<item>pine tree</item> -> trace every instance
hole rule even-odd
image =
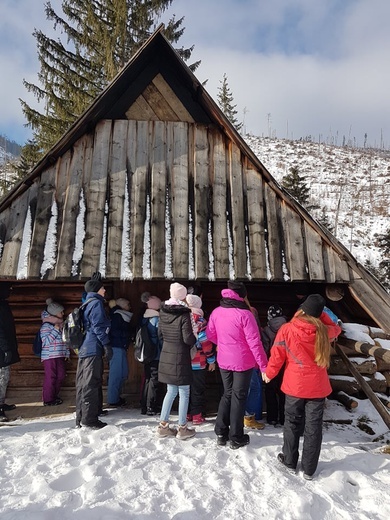
[[[223,80],[220,81],[221,85],[218,90],[217,97],[218,103],[222,111],[228,119],[235,127],[239,132],[244,124],[239,122],[238,123],[237,115],[236,104],[233,104],[233,96],[229,87],[226,74],[223,75]]]
[[[330,223],[327,212],[326,212],[325,208],[322,208],[322,211],[318,221],[321,225],[327,229],[332,233],[333,233],[334,229],[332,225]]]
[[[380,280],[390,293],[390,286],[390,227],[385,233],[380,235],[376,235],[377,239],[377,245],[380,247],[383,254],[383,260],[379,264]]]
[[[39,85],[24,81],[25,88],[33,94],[38,101],[44,104],[43,114],[20,99],[27,124],[32,129],[35,148],[34,163],[58,140],[114,77],[153,32],[162,16],[174,0],[62,0],[63,18],[56,13],[49,2],[44,5],[47,19],[53,21],[54,27],[66,36],[66,44],[59,39],[51,39],[37,29],[33,34],[36,39],[40,64]],[[172,44],[176,44],[185,30],[182,26],[183,18],[177,19],[173,16],[166,25],[164,34]],[[190,58],[193,47],[187,49],[181,48],[177,51],[185,60]],[[30,163],[32,148],[22,150],[22,156],[28,151]],[[198,62],[191,66],[193,70],[198,66]]]
[[[290,173],[284,176],[282,180],[282,186],[302,205],[308,208],[307,204],[309,200],[309,196],[310,190],[307,185],[304,177],[300,175],[298,167],[290,167]],[[310,208],[313,209],[313,207]]]

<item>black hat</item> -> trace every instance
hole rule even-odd
[[[319,318],[322,312],[325,305],[325,299],[321,295],[317,294],[309,295],[300,307],[301,310],[306,314],[315,318]]]
[[[267,315],[268,320],[270,320],[273,318],[275,318],[283,315],[283,311],[281,307],[280,306],[276,304],[277,305],[273,305],[268,308]]]
[[[245,298],[247,295],[247,291],[245,286],[242,282],[231,280],[229,280],[227,285],[229,289],[237,293],[239,297]]]
[[[92,292],[98,292],[103,286],[104,285],[101,280],[101,274],[100,272],[96,272],[92,275],[91,279],[86,282],[84,288],[87,293]]]

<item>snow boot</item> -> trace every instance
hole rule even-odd
[[[193,415],[192,420],[193,424],[196,425],[202,424],[205,420],[201,413],[195,415]]]
[[[279,453],[277,456],[277,460],[283,465],[285,466],[290,473],[295,474],[296,474],[296,467],[291,466],[286,463],[284,454],[283,453]]]
[[[7,412],[5,411],[10,411],[16,409],[16,405],[14,404],[7,404],[5,403],[2,405],[3,411]]]
[[[169,437],[175,437],[178,431],[174,428],[170,428],[169,426],[169,422],[164,425],[160,423],[157,428],[156,432],[158,437],[162,438]]]
[[[265,424],[261,422],[257,421],[256,421],[254,413],[253,415],[249,415],[244,417],[244,427],[249,428],[261,430],[265,428]]]
[[[0,422],[8,422],[8,419],[5,414],[4,409],[4,405],[1,405],[0,408]]]
[[[195,436],[196,432],[195,429],[189,428],[188,429],[187,424],[184,425],[179,427],[178,431],[177,436],[178,439],[185,440],[194,436]]]
[[[236,449],[246,446],[250,441],[249,436],[248,434],[244,434],[240,440],[231,440],[230,443],[230,448],[235,450]]]

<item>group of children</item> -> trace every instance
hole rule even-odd
[[[191,350],[191,379],[186,416],[186,423],[191,422],[195,425],[205,422],[206,398],[206,371],[214,371],[216,367],[216,349],[212,342],[207,339],[206,331],[207,321],[204,316],[201,291],[198,286],[187,289],[179,284],[173,284],[173,293],[176,286],[180,286],[178,296],[183,299],[173,299],[171,303],[185,306],[190,312],[190,320],[196,345]],[[46,307],[42,313],[42,325],[40,330],[42,343],[41,359],[44,370],[42,398],[44,406],[55,406],[62,403],[59,393],[66,376],[66,361],[71,353],[62,338],[62,330],[64,318],[64,306],[50,298],[46,302]],[[109,362],[107,401],[110,406],[122,406],[127,403],[121,395],[122,387],[129,375],[127,351],[135,335],[136,327],[133,323],[129,300],[123,297],[108,302],[111,323],[110,336],[113,355]],[[155,360],[144,364],[144,371],[140,394],[141,414],[155,415],[161,412],[159,390],[161,386],[159,379],[159,364],[163,342],[163,337],[159,331],[160,311],[163,301],[158,297],[145,292],[140,297],[146,308],[139,325],[146,324],[150,340],[157,345]],[[244,425],[249,428],[263,429],[262,417],[262,389],[261,378],[258,370],[254,370],[247,400]],[[265,388],[267,419],[269,424],[284,424],[284,395],[280,390],[281,374]],[[276,332],[286,320],[280,307],[276,305],[269,307],[267,327],[260,329],[262,342],[268,357]]]

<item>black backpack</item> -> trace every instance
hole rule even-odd
[[[84,330],[84,323],[83,319],[84,309],[87,304],[91,301],[97,298],[90,298],[84,302],[81,306],[74,309],[67,317],[64,321],[63,331],[62,338],[64,342],[70,349],[75,350],[80,348],[85,338],[86,330]]]
[[[134,355],[136,360],[144,364],[150,363],[156,358],[157,352],[157,345],[153,343],[149,336],[148,329],[148,322],[145,322],[138,330],[136,334],[134,346]]]

